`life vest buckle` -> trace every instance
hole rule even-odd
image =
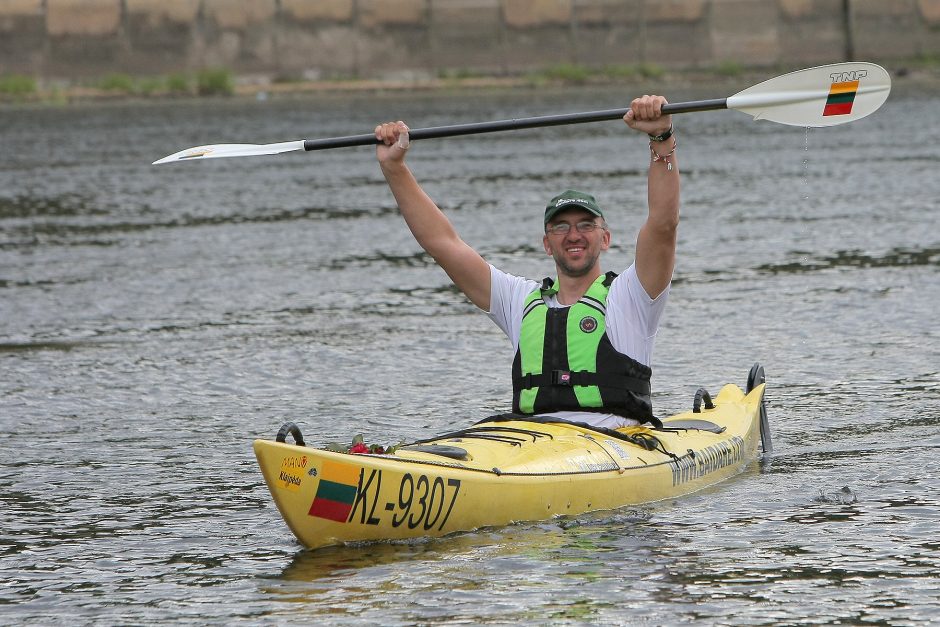
[[[571,371],[558,370],[552,370],[551,377],[552,385],[567,386],[573,386],[572,375]]]

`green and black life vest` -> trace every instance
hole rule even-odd
[[[550,308],[544,300],[557,292],[551,279],[546,278],[541,287],[529,294],[525,301],[518,349],[513,364],[513,412],[529,415],[566,410],[611,413],[635,419],[641,422],[656,421],[652,414],[650,387],[651,368],[614,349],[606,333],[606,304],[609,288],[616,274],[608,271],[593,283],[579,301],[569,307]]]

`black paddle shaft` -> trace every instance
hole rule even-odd
[[[620,119],[631,109],[626,108],[543,116],[515,119],[424,128],[409,130],[410,140],[429,139],[533,128],[596,122]],[[304,141],[304,149],[308,151],[357,146],[372,145],[380,143],[374,134],[357,135]],[[668,114],[727,109],[727,98],[665,104],[662,111]]]

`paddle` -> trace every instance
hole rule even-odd
[[[662,109],[669,114],[728,109],[742,111],[757,120],[767,120],[784,124],[807,127],[824,127],[852,122],[873,113],[885,102],[890,91],[890,76],[884,68],[871,63],[848,62],[803,69],[767,80],[726,98],[667,104]],[[307,151],[378,144],[373,133],[313,140],[300,140],[269,144],[224,144],[200,146],[178,152],[154,162],[160,164],[201,159],[269,155],[302,150]],[[409,132],[411,140],[427,139],[621,119],[629,109],[625,108],[416,129]]]

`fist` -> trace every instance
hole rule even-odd
[[[662,106],[668,103],[664,97],[655,95],[645,95],[632,101],[630,109],[623,118],[625,123],[632,129],[652,135],[659,135],[665,132],[672,126],[671,115],[662,113]]]

